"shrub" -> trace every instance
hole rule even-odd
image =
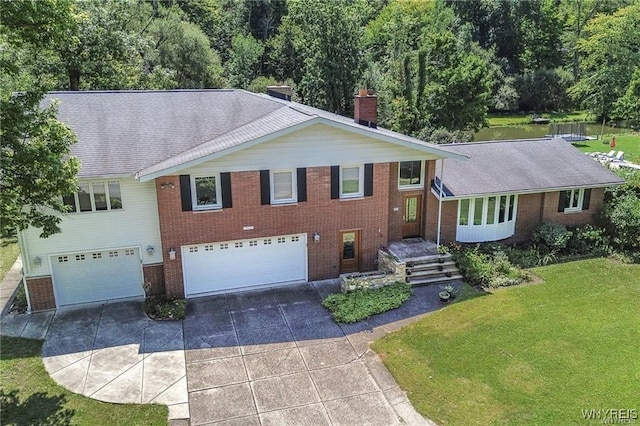
[[[614,243],[622,249],[628,249],[632,250],[640,248],[640,197],[632,192],[628,192],[618,198],[613,199],[605,203],[602,212],[602,220],[611,236]]]
[[[26,297],[26,293],[23,285],[20,285],[17,291],[11,308],[11,312],[21,313],[26,313],[28,308],[27,298]]]
[[[455,252],[454,257],[459,270],[469,284],[474,285],[488,285],[493,277],[494,275],[494,269],[489,256],[480,252],[478,246],[471,248],[461,248]]]
[[[452,246],[452,254],[461,273],[465,278],[465,282],[471,285],[492,288],[519,284],[530,279],[530,274],[514,266],[510,261],[509,254],[517,253],[517,249],[504,246],[498,243],[490,243],[492,244],[477,245],[473,247]],[[531,266],[537,265],[539,261],[538,252],[533,252],[535,257]]]
[[[571,254],[586,255],[595,255],[599,256],[603,255],[607,255],[611,253],[610,239],[606,233],[605,229],[596,227],[592,225],[587,225],[580,227],[575,227],[571,229],[572,235],[567,245],[567,249]]]
[[[391,285],[372,290],[368,289],[360,289],[347,293],[337,293],[331,294],[324,299],[322,304],[332,315],[335,321],[339,323],[352,323],[360,321],[370,317],[373,315],[385,312],[400,306],[411,296],[411,286],[407,283],[397,282]]]
[[[572,233],[563,225],[553,223],[545,222],[538,227],[534,232],[532,238],[533,242],[548,248],[548,251],[561,251],[566,248]]]
[[[186,300],[172,297],[168,298],[164,295],[159,295],[155,296],[149,296],[145,299],[144,308],[147,315],[153,319],[163,319],[180,320],[185,318],[186,314]]]

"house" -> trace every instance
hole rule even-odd
[[[602,199],[603,187],[619,183],[620,179],[564,142],[538,141],[436,146],[377,126],[377,96],[365,91],[355,96],[355,120],[289,101],[286,92],[275,97],[238,90],[179,90],[159,91],[54,92],[45,101],[60,100],[58,117],[75,131],[79,140],[71,151],[82,161],[77,192],[63,197],[70,211],[63,219],[60,233],[41,240],[38,229],[30,228],[19,233],[27,292],[32,311],[143,296],[143,282],[154,292],[188,298],[226,291],[337,277],[341,273],[375,269],[378,248],[409,236],[439,241],[472,241],[526,238],[535,225],[550,218],[569,224],[590,222]],[[560,197],[567,206],[561,213],[549,211]],[[537,142],[544,149],[532,149]]]
[[[442,161],[436,161],[436,175],[432,185],[432,195],[442,200],[442,217],[441,238],[446,241],[471,242],[497,241],[502,240],[507,243],[526,241],[540,223],[549,222],[572,226],[594,223],[602,206],[605,187],[621,184],[623,180],[582,153],[562,138],[469,143],[448,145],[447,150],[469,157],[467,162],[447,161],[443,172]],[[426,233],[429,238],[434,238],[433,234]]]

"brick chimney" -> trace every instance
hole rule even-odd
[[[354,113],[354,121],[359,124],[373,128],[377,128],[377,95],[375,95],[373,90],[369,89],[360,89],[354,99],[355,104]]]

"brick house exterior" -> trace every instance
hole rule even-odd
[[[152,294],[192,297],[224,291],[333,278],[344,272],[376,270],[377,249],[409,236],[445,243],[461,239],[523,241],[543,221],[574,225],[593,222],[602,202],[604,188],[621,180],[564,142],[511,142],[436,146],[377,127],[377,96],[366,90],[355,96],[355,120],[288,101],[236,90],[202,91],[52,93],[49,97],[61,99],[59,117],[77,132],[79,141],[73,152],[82,160],[78,192],[64,199],[75,210],[62,220],[62,233],[40,240],[37,228],[18,234],[25,263],[25,280],[31,311],[143,296],[143,282]],[[507,156],[525,178],[498,177],[495,172],[496,156]],[[546,164],[550,147],[554,156],[578,165],[576,171],[548,177],[558,164]],[[543,146],[539,161],[531,161],[533,143]],[[570,197],[569,208],[558,207]]]

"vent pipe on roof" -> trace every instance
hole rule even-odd
[[[275,85],[271,86],[267,86],[267,95],[280,99],[286,100],[287,101],[291,101],[292,91],[291,87],[284,85]]]
[[[359,124],[364,125],[368,127],[375,128],[377,127],[377,97],[372,89],[360,89],[354,99],[354,121]]]

